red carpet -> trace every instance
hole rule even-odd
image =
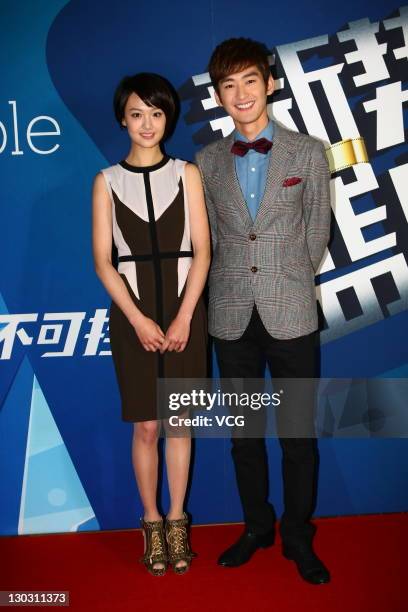
[[[282,557],[279,537],[272,548],[258,551],[249,563],[235,570],[216,566],[216,556],[242,532],[242,525],[193,527],[192,544],[199,557],[193,561],[191,570],[185,576],[176,576],[170,569],[164,577],[152,578],[137,560],[142,553],[142,536],[138,530],[12,537],[0,537],[0,551],[2,563],[0,590],[70,590],[70,610],[105,611],[204,611],[225,612],[246,610],[286,612],[404,612],[408,610],[406,550],[408,543],[408,514],[389,514],[314,520],[318,528],[314,542],[315,550],[330,569],[332,576],[331,584],[315,586],[305,583],[298,575],[294,564]]]

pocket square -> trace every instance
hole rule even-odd
[[[286,178],[283,182],[283,186],[285,187],[289,187],[297,184],[301,182],[302,182],[302,178],[298,177],[288,177],[290,178]]]

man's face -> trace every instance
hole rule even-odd
[[[256,123],[267,118],[266,102],[267,98],[274,90],[274,82],[271,75],[266,84],[262,75],[257,66],[253,65],[248,67],[241,71],[230,75],[219,82],[219,93],[215,92],[215,97],[218,104],[223,107],[232,118],[237,128],[241,126]]]

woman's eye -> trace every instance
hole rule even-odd
[[[154,115],[154,116],[158,118],[159,117],[161,117],[163,113],[158,111],[159,112],[155,112]]]
[[[138,118],[142,115],[139,113],[132,113],[131,117],[132,116],[134,118]]]

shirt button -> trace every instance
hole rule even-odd
[[[255,197],[255,194],[251,193],[253,194],[250,194],[250,197],[253,198]]]
[[[249,235],[250,240],[253,241],[256,239],[256,234],[252,233]]]
[[[252,266],[251,268],[251,272],[256,273],[258,269],[256,266]]]
[[[251,170],[253,172],[257,171],[256,170],[255,167],[252,167]]]

